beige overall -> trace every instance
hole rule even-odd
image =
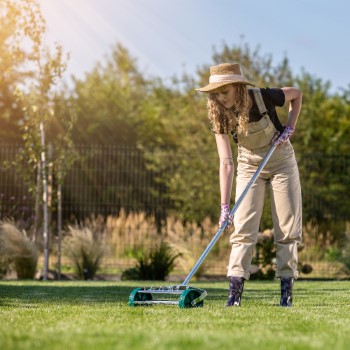
[[[298,169],[292,144],[288,141],[276,148],[268,162],[236,211],[234,218],[234,231],[229,239],[232,247],[228,268],[228,276],[244,277],[249,280],[253,250],[257,242],[260,222],[267,187],[270,191],[272,216],[274,228],[274,241],[276,248],[276,277],[299,277],[297,268],[298,262],[297,249],[301,242],[302,232],[302,207],[301,190]],[[262,98],[258,105],[260,110],[264,115],[260,121],[248,124],[248,135],[243,137],[238,136],[238,162],[236,182],[236,200],[244,190],[249,181],[254,174],[262,160],[270,148],[270,143],[273,136],[277,131],[267,114],[261,106]],[[260,94],[257,89],[254,93],[257,103]]]

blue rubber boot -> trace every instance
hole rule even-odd
[[[285,307],[291,307],[292,305],[293,298],[292,295],[292,291],[294,282],[294,278],[288,277],[281,277],[281,293],[280,306]]]
[[[231,276],[230,279],[229,287],[228,298],[226,305],[227,306],[240,306],[241,304],[241,298],[243,290],[244,284],[244,279],[243,277],[239,277]]]

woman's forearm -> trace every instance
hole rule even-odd
[[[227,203],[228,205],[230,202],[232,188],[232,184],[234,176],[234,164],[232,160],[233,159],[226,159],[221,161],[220,166],[220,186],[221,200],[221,204]]]
[[[220,162],[219,173],[220,188],[221,198],[221,204],[229,204],[231,195],[233,176],[234,178],[234,165],[230,143],[229,134],[216,134],[215,136],[216,140],[219,158]]]
[[[300,113],[302,101],[301,94],[299,95],[301,96],[296,99],[291,101],[289,108],[288,118],[287,125],[291,126],[294,130]]]
[[[300,90],[296,88],[281,88],[284,92],[286,100],[286,102],[290,102],[289,109],[287,125],[294,129],[295,129],[298,118],[301,110],[302,102],[302,94]]]

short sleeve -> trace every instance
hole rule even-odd
[[[284,106],[285,102],[285,96],[283,90],[280,88],[262,88],[261,91],[262,95],[264,99],[269,101],[275,106],[280,107]]]

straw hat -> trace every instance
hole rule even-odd
[[[253,84],[246,80],[242,74],[241,69],[239,64],[224,63],[219,65],[210,67],[210,73],[209,84],[202,88],[195,89],[198,91],[203,92],[209,92],[225,85],[234,83],[238,83],[255,86]]]

